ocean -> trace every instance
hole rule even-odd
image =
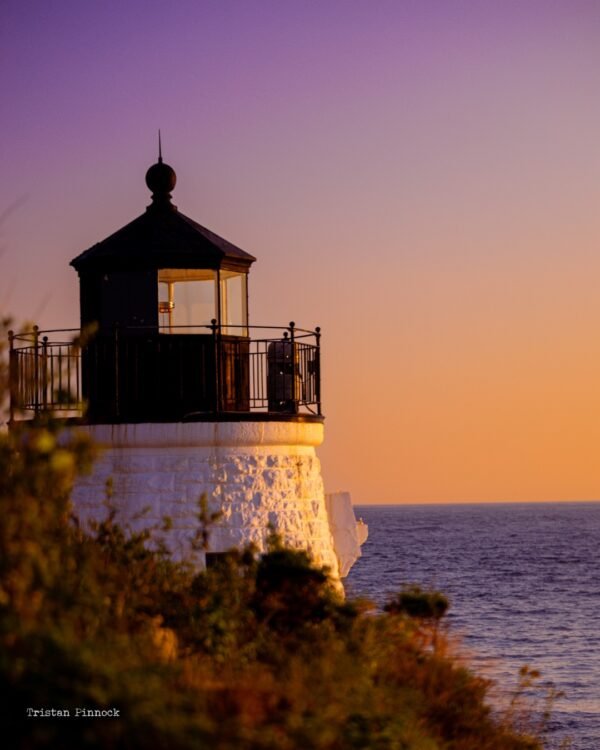
[[[498,706],[517,684],[519,667],[526,665],[541,672],[541,682],[551,681],[562,694],[554,703],[547,735],[549,747],[558,747],[563,740],[570,737],[573,750],[600,750],[600,503],[509,503],[501,504],[355,506],[355,514],[369,524],[369,539],[345,582],[347,594],[371,598],[380,605],[404,584],[414,583],[444,591],[452,601],[448,619],[450,633],[459,638],[460,647],[477,673],[495,679]]]

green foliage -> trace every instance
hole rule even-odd
[[[80,748],[262,750],[362,750],[366,748],[416,750],[534,750],[542,745],[510,724],[495,720],[485,702],[488,683],[469,672],[441,648],[424,647],[421,624],[439,623],[449,604],[441,594],[406,588],[383,614],[365,613],[360,604],[344,601],[324,570],[313,565],[305,552],[286,549],[272,536],[268,552],[259,558],[253,549],[231,551],[205,572],[171,560],[160,539],[161,529],[136,534],[116,523],[109,486],[106,518],[87,530],[79,527],[68,498],[76,475],[90,468],[95,448],[74,432],[63,433],[51,420],[0,434],[0,686],[5,696],[5,736],[13,736],[15,749]],[[28,707],[68,709],[119,709],[119,718],[89,719],[25,718]],[[197,550],[206,549],[206,530],[213,521],[204,498],[199,504]]]
[[[411,585],[402,589],[396,597],[386,604],[385,611],[395,614],[405,614],[410,617],[422,620],[439,621],[446,613],[449,607],[449,600],[442,593],[435,591],[424,591],[419,585]]]

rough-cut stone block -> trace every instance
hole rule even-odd
[[[167,454],[155,458],[154,464],[155,466],[155,470],[161,472],[173,472],[177,474],[188,472],[189,464],[189,460],[187,456],[183,455],[177,455],[171,456]]]

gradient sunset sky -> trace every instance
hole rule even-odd
[[[163,155],[179,176],[173,199],[179,210],[258,257],[250,277],[251,322],[323,327],[325,443],[320,452],[327,490],[349,489],[355,502],[518,501],[600,499],[600,2],[538,1],[237,0],[95,1],[4,0],[0,7],[1,160],[0,201],[0,311],[48,328],[78,326],[78,282],[69,260],[143,212],[150,199],[143,175],[157,155],[157,128],[163,132]]]

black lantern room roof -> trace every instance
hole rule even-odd
[[[146,175],[146,182],[152,193],[152,204],[146,208],[146,212],[113,234],[89,248],[72,260],[71,264],[78,272],[114,270],[146,270],[162,268],[213,269],[224,268],[234,270],[247,271],[256,258],[178,211],[177,207],[172,204],[170,192],[176,184],[176,173],[160,156],[158,162],[150,167]]]

